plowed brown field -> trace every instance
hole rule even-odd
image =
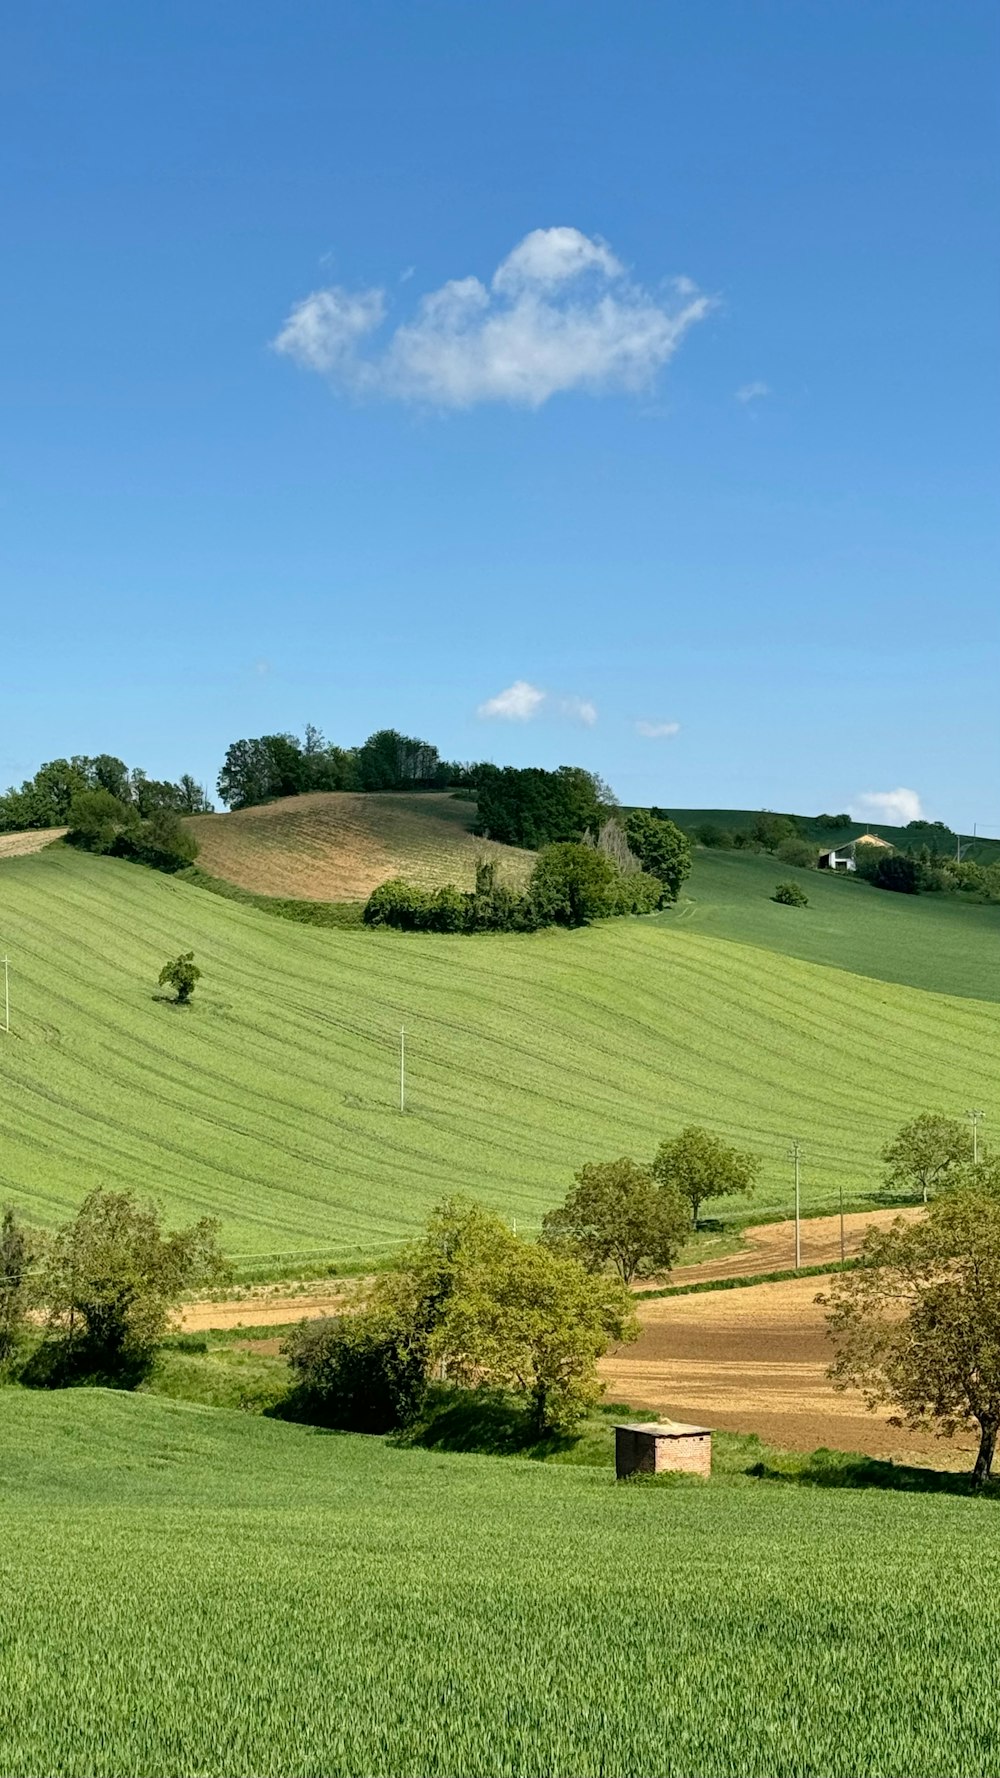
[[[53,841],[63,837],[68,830],[63,826],[46,829],[4,834],[0,835],[0,858],[27,855],[38,851]]]
[[[372,794],[330,792],[293,797],[230,814],[193,817],[187,823],[199,842],[199,866],[209,873],[258,894],[295,899],[340,901],[365,899],[378,884],[398,875],[428,888],[451,883],[466,890],[474,885],[476,859],[484,855],[500,861],[506,881],[522,883],[534,863],[534,854],[477,838],[472,832],[476,805],[447,793]]]

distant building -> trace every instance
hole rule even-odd
[[[817,862],[820,869],[856,871],[856,849],[858,845],[872,846],[892,850],[891,844],[875,834],[865,833],[856,839],[820,852]]]

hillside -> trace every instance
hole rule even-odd
[[[476,815],[475,804],[447,793],[317,793],[284,799],[231,814],[193,817],[187,822],[200,844],[199,865],[206,872],[254,892],[270,896],[333,901],[365,899],[379,883],[400,875],[429,888],[451,883],[463,888],[473,887],[477,857],[486,856],[501,860],[508,881],[523,882],[533,863],[533,854],[479,839],[471,831]]]
[[[933,835],[909,832],[904,828],[873,820],[851,822],[845,827],[831,828],[816,817],[792,814],[792,818],[799,823],[805,835],[819,846],[838,845],[859,837],[864,833],[873,831],[893,845],[905,848],[926,839],[933,841]],[[710,823],[731,833],[749,830],[759,810],[711,809],[671,809],[663,811],[687,832],[691,833],[702,824]],[[1000,838],[980,837],[974,840],[962,833],[962,856],[983,863],[996,862],[1000,857]],[[775,811],[784,814],[793,812]]]
[[[997,1633],[994,1505],[941,1495],[797,1486],[743,1474],[762,1447],[717,1439],[721,1469],[709,1484],[615,1486],[611,1468],[395,1449],[378,1439],[320,1433],[247,1414],[87,1389],[44,1395],[8,1389],[0,1547],[7,1647],[2,1773],[275,1775],[338,1774],[510,1775],[747,1774],[937,1773],[943,1778],[996,1768],[984,1753],[996,1714],[977,1678],[994,1670]],[[916,1684],[934,1708],[914,1708]]]
[[[694,917],[612,921],[590,930],[470,939],[304,928],[142,868],[57,847],[0,866],[0,944],[11,954],[12,1034],[0,1038],[2,1188],[33,1216],[52,1221],[96,1183],[154,1189],[172,1215],[221,1214],[228,1248],[239,1260],[369,1259],[411,1232],[445,1191],[468,1190],[534,1229],[584,1161],[629,1152],[641,1155],[689,1119],[703,1122],[759,1151],[765,1168],[753,1206],[761,1215],[789,1207],[788,1136],[804,1141],[803,1200],[808,1208],[834,1208],[841,1178],[850,1197],[872,1189],[878,1149],[903,1119],[925,1108],[960,1114],[975,1103],[995,1118],[1000,1005],[888,984],[715,935]],[[181,1012],[159,1000],[155,977],[164,958],[192,946],[204,973],[193,1008]],[[398,1112],[398,1033],[407,1027],[407,1114]]]

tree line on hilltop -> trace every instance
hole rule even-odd
[[[140,767],[130,768],[118,757],[105,754],[95,756],[76,755],[47,762],[29,779],[0,796],[0,833],[69,826],[73,802],[89,793],[103,793],[145,822],[166,810],[185,816],[212,811],[203,788],[186,772],[176,783],[152,778]]]

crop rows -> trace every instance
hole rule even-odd
[[[877,1183],[877,1150],[902,1119],[924,1109],[991,1108],[1000,1038],[1000,1005],[902,988],[712,937],[692,923],[618,921],[586,932],[470,939],[304,929],[136,867],[55,850],[4,864],[0,884],[0,941],[12,958],[12,1035],[0,1039],[0,1194],[16,1196],[31,1214],[51,1221],[99,1182],[154,1190],[172,1215],[219,1214],[235,1257],[371,1257],[412,1231],[443,1192],[467,1189],[533,1228],[585,1159],[650,1151],[661,1136],[694,1119],[760,1152],[764,1165],[756,1206],[783,1212],[789,1204],[788,1136],[802,1139],[805,1206],[832,1207],[841,1179],[850,1197]],[[191,1008],[180,1012],[156,998],[156,976],[164,957],[193,946],[204,975]],[[407,1027],[407,1114],[398,1112],[398,1033]]]
[[[77,1390],[48,1399],[8,1390],[3,1405],[11,1437],[0,1523],[4,1688],[0,1711],[0,1774],[106,1775],[353,1774],[665,1774],[940,1775],[1000,1772],[994,1504],[945,1497],[839,1493],[735,1478],[702,1485],[616,1487],[608,1471],[386,1449],[379,1441],[320,1435],[224,1411]]]

